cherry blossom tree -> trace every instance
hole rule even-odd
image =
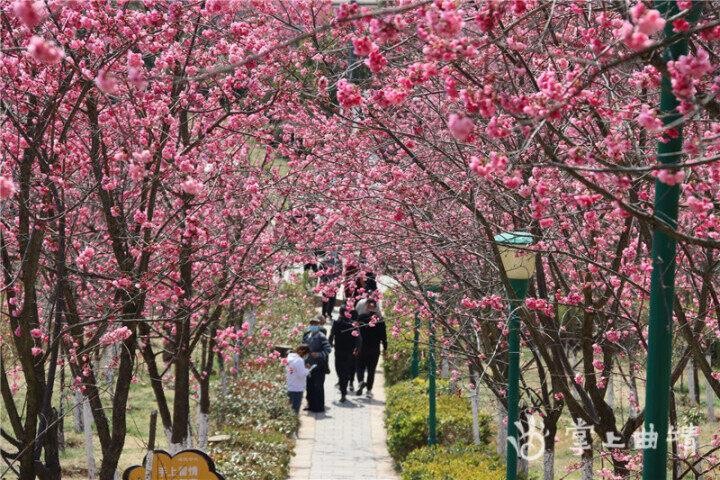
[[[287,201],[295,180],[281,176],[272,156],[258,154],[273,138],[272,121],[283,109],[276,106],[286,88],[277,68],[295,60],[285,54],[262,65],[249,65],[234,74],[194,81],[190,78],[214,66],[218,57],[233,60],[283,40],[287,32],[272,25],[267,14],[240,3],[196,2],[189,8],[173,2],[82,5],[63,2],[17,1],[2,4],[3,70],[2,177],[3,226],[2,237],[3,290],[15,354],[2,359],[17,358],[26,395],[25,410],[17,408],[4,362],[0,371],[3,402],[10,415],[12,431],[2,433],[17,450],[2,455],[22,478],[60,478],[54,430],[58,420],[52,409],[56,368],[70,368],[75,386],[89,401],[103,452],[99,478],[113,479],[126,434],[126,404],[138,368],[147,368],[171,445],[187,444],[192,374],[199,378],[204,416],[209,412],[208,379],[217,345],[215,337],[229,307],[257,303],[269,289],[275,264],[293,229]],[[102,367],[118,373],[108,396],[95,359],[109,347],[116,351]],[[172,412],[163,393],[164,373],[171,369],[175,387]],[[193,353],[198,345],[205,345],[204,358],[196,365]],[[169,363],[157,365],[156,349],[164,349]]]
[[[720,375],[706,357],[718,339],[717,253],[718,239],[717,45],[720,23],[714,2],[704,2],[699,22],[689,16],[693,2],[677,1],[678,14],[666,19],[647,3],[403,0],[374,11],[351,3],[334,8],[329,1],[121,2],[117,5],[9,0],[2,2],[2,103],[0,180],[2,291],[13,354],[1,352],[0,390],[13,430],[2,434],[17,450],[2,455],[23,478],[59,478],[53,399],[57,368],[68,368],[91,407],[103,450],[100,479],[112,479],[125,439],[127,398],[135,372],[146,367],[172,448],[187,445],[193,378],[199,390],[201,419],[210,409],[209,377],[215,360],[242,343],[246,332],[233,327],[233,314],[273,291],[273,272],[319,249],[333,249],[395,276],[405,290],[400,309],[419,311],[443,333],[443,348],[454,353],[457,379],[477,375],[501,403],[505,402],[507,282],[493,238],[498,231],[524,229],[536,236],[537,270],[523,314],[523,346],[530,358],[523,370],[524,412],[542,414],[551,440],[563,412],[590,426],[595,434],[578,467],[590,479],[595,455],[607,478],[624,478],[639,470],[639,456],[628,449],[600,449],[609,436],[628,442],[644,420],[636,389],[647,357],[647,302],[653,229],[669,234],[679,242],[675,319],[677,335],[672,381],[676,383],[690,359],[719,396]],[[677,230],[652,212],[654,179],[683,187]],[[678,135],[682,123],[684,162],[675,169],[657,164],[654,146]],[[657,107],[661,77],[668,78],[683,117],[666,128]],[[677,478],[696,470],[720,448],[717,437],[699,456],[673,455]],[[117,374],[111,396],[105,394],[95,358],[112,349],[109,364]],[[671,62],[662,58],[663,48],[681,36],[688,38],[691,52]],[[631,392],[631,411],[616,409],[609,385]],[[425,278],[444,279],[441,295],[431,303],[422,287]],[[24,411],[15,403],[13,386],[21,376],[27,400]],[[546,478],[553,478],[553,440],[546,443]],[[171,375],[176,389],[171,409],[162,384]],[[669,24],[675,36],[665,40],[659,33]]]
[[[504,308],[495,301],[505,283],[492,237],[500,230],[528,229],[537,237],[538,267],[524,323],[525,345],[534,354],[525,376],[541,378],[537,388],[526,383],[526,406],[539,410],[551,424],[566,407],[573,418],[591,424],[598,445],[610,436],[627,442],[643,422],[636,397],[633,415],[619,414],[606,396],[610,379],[627,379],[629,391],[644,368],[652,229],[660,229],[680,242],[676,315],[679,350],[671,377],[676,382],[690,357],[699,366],[712,389],[718,391],[718,375],[704,357],[718,336],[713,284],[717,271],[713,253],[718,246],[713,199],[717,196],[715,122],[716,67],[713,62],[719,22],[710,4],[703,4],[702,21],[691,25],[688,15],[692,2],[680,2],[677,18],[665,19],[643,2],[631,5],[518,2],[457,3],[437,1],[397,15],[359,18],[333,35],[334,43],[317,53],[317,70],[323,74],[309,94],[316,96],[317,109],[305,106],[305,127],[322,125],[306,143],[315,145],[309,157],[294,161],[294,168],[314,171],[318,196],[335,211],[330,220],[342,232],[337,243],[350,250],[373,250],[380,265],[394,272],[435,272],[448,282],[449,297],[443,318],[437,318],[464,347],[469,361],[486,374],[490,388],[503,401]],[[655,106],[662,74],[668,74],[683,115],[685,161],[676,169],[661,168],[655,161],[655,144],[678,134],[674,128],[663,128]],[[654,178],[669,185],[685,181],[678,231],[651,213]],[[660,54],[667,43],[658,34],[669,21],[676,35],[690,37],[691,53],[667,63]],[[638,467],[639,456],[620,450],[605,455],[615,475],[623,478]],[[701,461],[675,456],[675,469],[686,474]],[[584,452],[584,476],[592,476],[592,450]],[[363,13],[359,6],[343,6],[338,18]],[[410,298],[425,299],[416,286]],[[342,44],[352,44],[350,58]],[[301,127],[292,123],[285,128],[299,131]]]

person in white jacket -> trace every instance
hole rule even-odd
[[[302,401],[302,397],[306,387],[307,377],[311,370],[306,364],[306,359],[310,351],[308,345],[300,345],[294,351],[288,354],[286,366],[286,378],[288,397],[293,410],[298,415]]]

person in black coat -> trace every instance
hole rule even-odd
[[[339,386],[341,394],[340,402],[345,402],[348,389],[348,384],[352,382],[356,369],[357,360],[362,344],[362,339],[358,328],[354,322],[356,319],[356,315],[354,311],[348,311],[344,304],[340,309],[338,318],[333,323],[329,339],[330,344],[335,350],[335,366],[339,381]]]
[[[325,411],[324,397],[324,384],[326,375],[329,371],[328,365],[329,357],[332,348],[326,336],[323,332],[319,319],[316,318],[310,321],[310,325],[303,338],[303,343],[309,347],[308,365],[313,369],[307,379],[307,399],[308,403],[307,410],[314,412],[321,412]]]
[[[373,294],[377,291],[378,287],[375,273],[371,271],[367,271],[365,275],[364,289],[366,294],[371,297],[376,298]]]
[[[337,290],[336,280],[341,276],[342,270],[342,263],[337,252],[332,251],[324,255],[321,260],[319,274],[320,272],[319,282],[320,292],[323,298],[322,307],[322,315],[331,320],[333,310],[336,304]]]
[[[364,314],[358,316],[358,321],[362,338],[362,347],[358,361],[357,378],[359,383],[357,395],[362,395],[363,390],[367,387],[367,394],[368,398],[372,398],[372,390],[374,382],[375,373],[381,352],[381,345],[383,352],[387,351],[387,338],[386,325],[379,313],[378,305],[376,301],[369,298],[366,302],[366,309]],[[367,371],[367,379],[364,377]]]

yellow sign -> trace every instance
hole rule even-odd
[[[202,452],[197,450],[188,450],[182,451],[173,456],[162,450],[155,450],[153,456],[150,480],[225,480],[222,476],[215,472],[215,466],[209,456]],[[123,475],[123,480],[145,480],[146,471],[144,466],[134,466],[127,469]]]

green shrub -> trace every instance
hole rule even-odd
[[[406,335],[393,339],[391,338],[388,343],[388,353],[385,357],[383,366],[385,382],[388,387],[397,383],[411,378],[412,349],[413,349],[412,333],[411,332],[409,340]],[[420,376],[424,376],[423,363],[420,361]]]
[[[481,447],[473,446],[455,445],[450,447],[439,446],[429,447],[423,447],[410,453],[407,458],[402,464],[402,480],[500,480],[505,477],[503,465],[498,459],[490,455]]]
[[[386,404],[386,424],[388,449],[391,456],[400,464],[410,452],[426,445],[428,433],[427,417],[428,409],[427,380],[418,378],[413,380],[401,382],[388,388]],[[439,444],[444,445],[472,443],[472,415],[468,400],[450,391],[447,381],[438,380],[437,397],[437,432]],[[491,435],[491,416],[484,414],[480,414],[480,435],[482,443],[487,443]]]

